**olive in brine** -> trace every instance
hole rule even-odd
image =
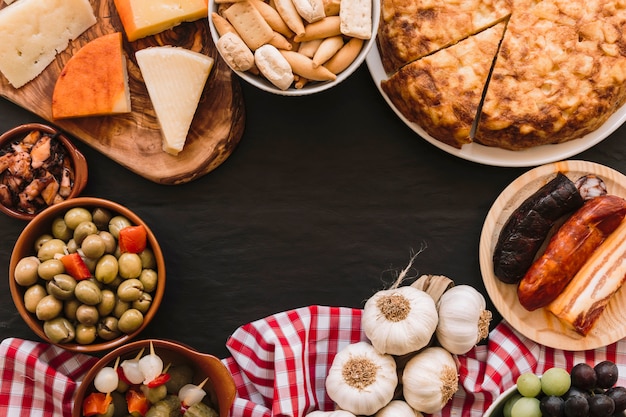
[[[98,233],[98,229],[94,223],[90,221],[86,221],[79,224],[74,230],[73,234],[73,238],[77,245],[81,246],[84,239],[89,235]]]
[[[96,283],[90,280],[83,280],[78,282],[74,291],[75,297],[80,301],[85,304],[90,305],[97,305],[102,301],[102,297],[101,290]]]
[[[158,276],[155,270],[151,269],[143,269],[139,277],[139,279],[142,283],[144,287],[144,291],[149,292],[153,292],[157,286]]]
[[[147,248],[140,252],[139,255],[141,259],[143,268],[146,269],[156,269],[156,259],[154,255],[154,253],[151,248]]]
[[[121,277],[126,279],[135,278],[139,277],[143,268],[141,259],[138,254],[132,253],[127,252],[120,255],[118,259],[119,273]]]
[[[78,308],[82,305],[82,303],[76,299],[72,299],[70,300],[66,300],[64,303],[63,312],[66,318],[72,321],[76,321],[76,312]]]
[[[56,274],[46,285],[48,293],[51,294],[60,300],[68,300],[74,298],[74,291],[77,284],[76,280],[68,274]]]
[[[105,208],[97,207],[92,210],[92,220],[99,230],[105,230],[108,226],[110,220],[111,220],[112,216],[111,212]]]
[[[62,262],[58,259],[48,259],[48,260],[41,262],[38,268],[38,273],[39,277],[43,279],[48,281],[52,279],[56,275],[65,273],[65,268]]]
[[[115,280],[118,275],[119,270],[119,266],[118,261],[116,257],[110,254],[106,254],[97,261],[94,273],[96,280],[105,284],[109,284]]]
[[[81,244],[81,248],[84,255],[89,258],[95,259],[99,258],[104,255],[106,249],[106,245],[102,237],[98,234],[90,234],[85,237]]]
[[[61,317],[53,319],[44,322],[43,329],[46,336],[54,343],[66,343],[70,342],[74,340],[75,334],[75,329],[68,319]]]
[[[80,344],[90,344],[94,342],[97,336],[97,330],[95,325],[88,325],[80,323],[76,326],[75,333],[75,341]]]
[[[114,292],[109,289],[104,289],[101,291],[102,297],[102,301],[97,305],[98,313],[102,316],[106,316],[110,315],[113,311],[115,307],[116,303],[116,296]]]
[[[128,334],[133,332],[137,330],[143,323],[144,318],[142,313],[136,309],[130,308],[121,315],[118,322],[118,329],[122,332]]]
[[[131,222],[125,217],[121,215],[116,215],[110,219],[108,227],[109,232],[117,239],[119,238],[119,230],[125,227],[131,226]]]
[[[35,313],[38,319],[44,321],[54,319],[60,315],[63,309],[63,302],[52,295],[47,295],[41,299],[37,305]]]
[[[73,230],[77,227],[80,223],[93,220],[91,212],[85,208],[79,207],[75,207],[70,209],[66,212],[64,216],[64,220],[68,227]]]
[[[131,308],[130,303],[125,301],[123,301],[118,298],[117,297],[115,306],[113,312],[113,316],[114,316],[119,319],[123,314],[126,311]]]
[[[118,286],[117,291],[117,295],[120,300],[128,302],[132,302],[138,300],[141,296],[143,292],[143,285],[139,279],[129,279],[124,281]]]
[[[72,237],[73,231],[68,227],[63,218],[58,217],[53,220],[52,225],[52,235],[56,238],[67,241]]]
[[[64,255],[66,248],[66,244],[63,240],[54,238],[49,240],[42,244],[37,253],[37,256],[41,262],[49,259],[53,259],[57,255]]]
[[[110,254],[116,253],[115,252],[117,248],[117,241],[113,235],[110,232],[106,231],[100,231],[98,234],[105,244],[105,253]]]
[[[105,340],[111,340],[117,338],[121,333],[118,327],[119,320],[115,317],[111,316],[107,316],[99,321],[97,328],[97,332],[99,337]]]
[[[36,239],[34,243],[33,248],[35,252],[38,252],[42,245],[49,240],[53,239],[54,237],[50,234],[43,234]]]
[[[145,292],[142,292],[141,296],[136,300],[132,302],[131,307],[136,309],[143,313],[144,314],[146,314],[150,307],[152,303],[152,297],[149,293]]]
[[[16,283],[22,286],[27,286],[34,285],[38,280],[38,269],[40,262],[38,258],[34,256],[29,256],[19,260],[15,268],[14,275]]]
[[[38,304],[41,299],[48,295],[46,290],[43,286],[39,284],[34,285],[29,287],[24,293],[24,304],[27,311],[31,313],[35,313]]]

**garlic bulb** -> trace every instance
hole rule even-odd
[[[326,412],[322,411],[313,411],[305,415],[307,416],[304,417],[356,417],[354,414],[348,411],[342,410],[337,410],[333,411],[330,411]]]
[[[348,411],[356,415],[372,415],[392,400],[398,380],[395,361],[392,356],[380,353],[371,345],[366,342],[357,342],[346,346],[337,353],[328,372],[325,384],[327,393],[340,409]]]
[[[450,352],[440,347],[428,347],[418,353],[408,361],[402,374],[403,394],[405,401],[414,409],[427,414],[432,414],[441,410],[448,402],[458,389],[458,373],[456,361]]]
[[[478,342],[487,337],[492,316],[490,311],[486,310],[486,302],[484,298],[474,287],[467,285],[457,285],[444,292],[437,305],[439,320],[436,332],[437,339],[441,346],[453,354],[465,354],[475,346]]]
[[[380,352],[395,355],[402,355],[417,351],[429,343],[436,329],[438,318],[435,302],[426,292],[410,286],[402,286],[394,289],[379,291],[369,298],[364,307],[362,318],[362,328],[374,347]]]
[[[373,417],[423,417],[423,414],[418,411],[414,409],[404,401],[400,400],[392,400],[392,401],[376,413]]]

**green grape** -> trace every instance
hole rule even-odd
[[[541,381],[539,377],[535,374],[531,372],[527,372],[520,375],[517,380],[517,386],[519,393],[525,397],[535,397],[540,394],[541,390]]]
[[[530,397],[522,397],[515,402],[511,410],[511,417],[541,417],[542,415],[540,407],[540,400],[536,398]]]
[[[562,368],[554,367],[545,371],[541,378],[541,389],[545,395],[561,396],[565,394],[569,389],[571,385],[571,378],[569,372]]]
[[[512,417],[511,414],[511,410],[513,406],[518,399],[522,398],[522,395],[518,393],[520,392],[516,392],[511,395],[511,396],[505,403],[504,407],[503,408],[503,417]]]

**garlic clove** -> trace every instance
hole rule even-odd
[[[453,280],[443,275],[422,275],[414,282],[410,285],[413,287],[424,291],[430,295],[437,304],[440,298],[447,290],[451,288],[455,285]]]
[[[328,412],[316,410],[309,413],[304,416],[307,417],[356,417],[354,414],[348,411],[342,410],[326,411]]]
[[[423,417],[422,413],[412,408],[409,404],[402,400],[392,400],[392,401],[376,413],[373,417]]]

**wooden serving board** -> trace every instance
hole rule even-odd
[[[210,35],[208,19],[201,19],[192,23],[184,23],[170,30],[130,43],[124,38],[124,47],[127,59],[133,113],[121,115],[58,120],[53,120],[51,113],[51,98],[57,78],[69,58],[85,44],[101,35],[124,30],[112,0],[90,0],[98,19],[97,23],[75,40],[36,78],[19,89],[14,89],[0,73],[0,95],[46,120],[132,171],[154,182],[173,185],[191,181],[215,169],[231,154],[239,142],[243,133],[245,121],[245,109],[239,81],[219,55]],[[134,55],[135,51],[151,46],[175,45],[207,54],[215,59],[215,63],[205,87],[183,151],[176,156],[169,155],[162,150],[162,140],[160,128]],[[0,9],[7,7],[1,0]]]

